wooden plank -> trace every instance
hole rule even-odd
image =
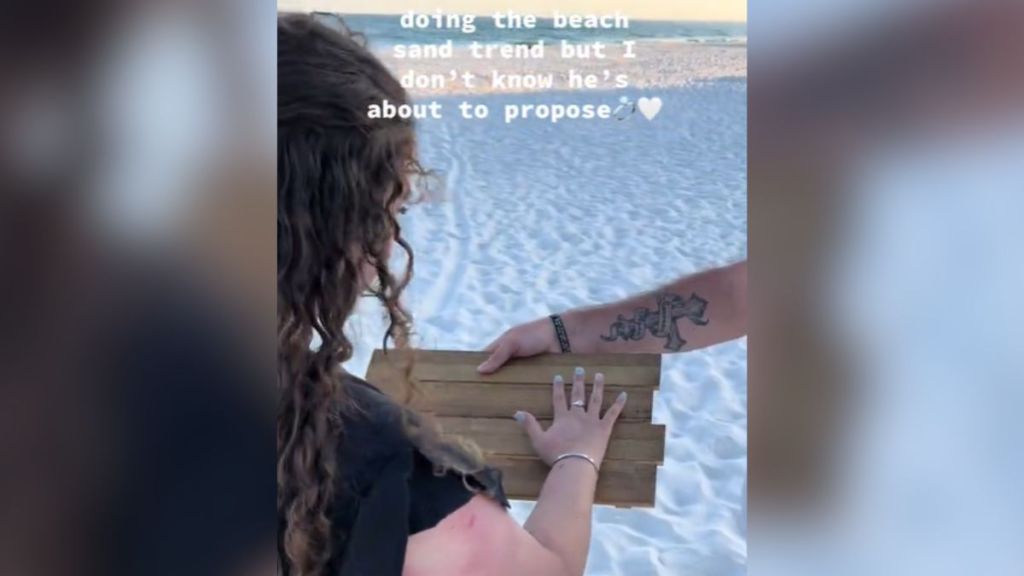
[[[588,398],[594,374],[599,371],[607,376],[603,409],[607,409],[623,389],[629,392],[629,401],[613,432],[597,489],[597,503],[624,506],[654,506],[657,467],[664,457],[665,427],[650,423],[654,394],[660,382],[660,355],[546,355],[534,358],[513,360],[494,375],[482,376],[475,369],[487,357],[486,353],[442,351],[415,351],[412,376],[417,383],[418,393],[410,397],[403,393],[401,371],[410,358],[408,354],[392,352],[386,355],[378,349],[374,354],[366,375],[368,380],[399,401],[437,417],[446,433],[465,437],[476,442],[487,456],[488,462],[503,469],[505,489],[510,498],[536,500],[549,470],[535,455],[526,436],[511,416],[518,410],[530,411],[547,427],[553,417],[551,382],[555,374],[562,374],[569,394],[573,369],[580,365],[588,370]]]
[[[510,418],[505,418],[443,417],[437,419],[445,431],[458,434],[495,433],[503,434],[521,430],[518,423]],[[645,441],[652,441],[663,439],[665,435],[665,425],[637,422],[618,422],[614,430],[614,437],[625,439]],[[552,419],[539,419],[539,423],[545,428],[552,423]]]
[[[572,368],[579,365],[579,359],[587,359],[597,365],[623,367],[660,367],[660,354],[573,354],[549,354],[536,356],[528,358],[519,358],[509,361],[531,365],[558,366],[566,366]],[[418,349],[414,352],[417,359],[425,362],[456,365],[466,364],[468,359],[472,359],[469,363],[475,366],[491,355],[487,352]],[[384,353],[379,348],[375,353]],[[389,355],[396,352],[389,350]]]
[[[485,384],[465,382],[420,382],[419,387],[421,394],[413,397],[410,406],[439,417],[452,416],[469,416],[487,418],[511,419],[515,412],[521,410],[528,411],[539,419],[552,419],[554,415],[551,384]],[[626,405],[620,417],[620,421],[635,421],[650,422],[653,408],[653,392],[641,389],[631,391]],[[615,401],[617,394],[611,393],[604,396],[602,413]],[[395,397],[396,389],[382,385],[382,390]]]
[[[465,437],[474,440],[486,454],[522,457],[535,457],[535,453],[526,434],[518,423],[510,418],[470,418],[447,417],[438,419],[445,433]],[[605,456],[606,460],[628,460],[642,462],[662,463],[664,456],[665,434],[665,426],[636,422],[627,422],[621,421],[616,424]],[[551,425],[551,420],[539,422],[545,428]]]
[[[644,463],[616,460],[608,460],[603,463],[597,486],[595,503],[620,506],[653,507],[655,502],[655,490],[658,465],[651,463]],[[495,457],[488,460],[489,464],[503,471],[503,483],[506,494],[511,499],[536,501],[549,471],[548,466],[536,458],[521,458]]]
[[[495,374],[481,375],[475,368],[488,357],[488,353],[419,350],[414,354],[413,375],[417,380],[427,381],[508,383],[550,383],[557,373],[570,382],[575,366],[582,366],[588,371],[588,382],[596,372],[604,373],[606,385],[612,387],[633,387],[658,388],[660,381],[661,355],[643,354],[608,355],[556,354],[523,359],[513,359]],[[385,377],[386,368],[392,363],[401,363],[405,361],[402,353],[391,351],[386,355],[380,350],[376,350],[370,367],[380,371],[366,375],[368,380]]]

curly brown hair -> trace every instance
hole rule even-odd
[[[358,36],[347,33],[342,26],[325,26],[309,15],[281,15],[278,22],[278,381],[282,396],[277,423],[278,463],[279,572],[293,576],[321,575],[330,558],[331,527],[329,513],[339,469],[335,450],[342,435],[342,416],[348,406],[341,363],[352,357],[353,346],[343,329],[360,296],[369,293],[383,304],[390,321],[383,344],[392,341],[397,348],[406,348],[412,320],[398,300],[412,273],[413,260],[410,248],[402,238],[396,213],[408,196],[410,175],[423,172],[415,160],[414,126],[408,119],[368,119],[368,106],[386,99],[397,106],[408,102],[404,88],[363,45]],[[406,270],[399,277],[387,267],[392,242],[406,251]]]

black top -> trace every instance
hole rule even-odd
[[[435,465],[405,433],[402,423],[403,409],[373,386],[361,380],[349,378],[347,389],[357,408],[344,417],[344,438],[338,449],[342,472],[339,476],[332,518],[334,556],[328,573],[346,576],[398,576],[402,573],[408,536],[433,527],[450,514],[467,503],[475,493],[486,494],[505,506],[509,505],[502,488],[500,471],[489,467],[480,472],[466,476],[452,471],[435,475]]]

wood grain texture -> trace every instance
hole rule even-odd
[[[481,375],[475,368],[488,357],[488,353],[419,350],[415,352],[413,375],[419,381],[430,381],[490,383],[551,383],[555,375],[560,374],[569,382],[576,366],[583,366],[590,376],[598,372],[604,373],[606,385],[610,387],[636,387],[656,389],[660,382],[661,355],[639,354],[590,354],[552,354],[523,359],[513,359],[495,374]],[[373,356],[371,367],[381,372],[373,373],[368,372],[367,379],[376,384],[372,376],[386,377],[389,366],[407,361],[403,354],[391,351],[386,355],[378,349]]]
[[[505,419],[491,418],[468,418],[447,417],[438,419],[445,433],[473,439],[487,455],[500,455],[530,458],[535,456],[527,435],[520,425],[510,418]],[[664,426],[631,422],[618,422],[615,428],[605,456],[606,460],[626,460],[640,462],[662,463],[664,455],[665,432]],[[552,422],[548,420],[539,422],[545,430]]]
[[[655,490],[658,464],[617,460],[608,460],[603,463],[596,490],[595,503],[624,507],[653,507],[655,500]],[[490,464],[502,470],[504,487],[509,498],[515,499],[536,500],[546,479],[549,470],[546,464],[536,458],[495,457],[489,460]]]
[[[597,355],[559,354],[512,360],[496,374],[483,376],[475,368],[488,357],[487,353],[419,350],[412,355],[412,377],[418,384],[418,394],[407,395],[402,374],[410,359],[409,354],[374,352],[366,379],[401,402],[437,417],[446,434],[458,435],[475,441],[485,453],[490,463],[503,470],[506,490],[510,498],[536,500],[549,470],[536,456],[523,429],[511,418],[517,410],[530,411],[546,428],[553,417],[552,380],[557,373],[564,377],[568,397],[574,367],[581,366],[587,370],[588,400],[594,373],[601,372],[606,376],[603,410],[612,404],[620,391],[628,391],[629,400],[612,434],[597,491],[597,503],[621,506],[654,506],[657,466],[664,460],[665,426],[651,424],[653,396],[659,385],[661,360],[659,355]]]
[[[553,419],[552,384],[485,384],[465,382],[420,382],[421,394],[413,397],[409,405],[413,408],[439,416],[471,416],[489,418],[510,419],[516,411],[523,410],[529,412],[539,419]],[[620,421],[650,422],[653,404],[653,392],[641,389],[630,391],[627,403],[620,417]],[[615,400],[618,391],[613,390],[603,396],[602,414]],[[388,394],[393,394],[394,389],[387,389]],[[570,395],[567,387],[566,396]]]

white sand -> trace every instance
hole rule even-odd
[[[407,296],[423,348],[479,350],[507,327],[571,307],[616,300],[683,275],[746,257],[746,83],[744,79],[704,82],[683,78],[675,88],[582,94],[569,92],[476,96],[470,100],[493,104],[528,101],[615,103],[620,94],[660,96],[665,104],[653,122],[636,115],[626,120],[579,121],[568,124],[529,121],[506,125],[494,115],[486,121],[465,121],[454,115],[421,123],[421,151],[424,164],[447,175],[447,201],[413,206],[403,221],[416,255],[416,274]],[[597,508],[587,575],[723,575],[745,573],[746,547],[741,506],[746,468],[746,339],[701,351],[665,357],[662,390],[656,399],[655,420],[669,427],[664,466],[659,472],[656,507],[652,510]],[[370,303],[355,324],[361,346],[349,369],[362,374],[373,348],[380,344],[377,308]],[[512,512],[521,522],[528,516],[531,504],[516,502]]]

